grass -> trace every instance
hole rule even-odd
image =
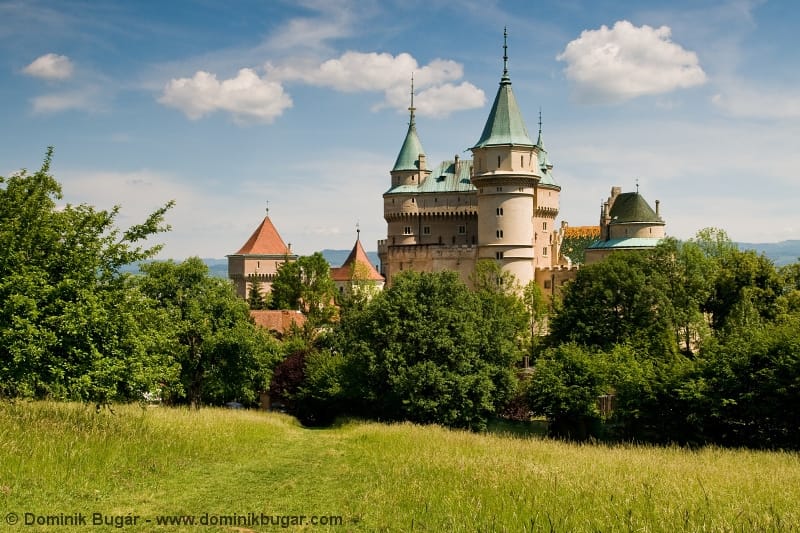
[[[118,407],[115,414],[72,404],[33,403],[0,403],[0,531],[85,531],[87,526],[6,525],[5,518],[12,511],[23,521],[25,512],[40,516],[102,513],[106,517],[141,516],[138,526],[117,528],[113,524],[88,528],[92,531],[194,531],[197,527],[143,523],[160,515],[245,515],[250,512],[270,515],[343,516],[343,525],[337,527],[299,526],[291,530],[392,531],[800,531],[800,458],[799,454],[711,448],[693,450],[639,446],[578,445],[511,435],[476,434],[408,424],[387,425],[350,421],[328,430],[303,429],[289,416],[251,411]],[[203,527],[201,531],[276,531],[286,529],[279,526]]]

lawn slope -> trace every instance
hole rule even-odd
[[[796,453],[761,452],[710,448],[695,450],[631,446],[582,446],[545,440],[474,434],[435,427],[352,422],[328,430],[304,429],[288,416],[249,411],[192,410],[125,406],[99,413],[78,404],[0,403],[0,531],[86,531],[88,526],[6,525],[6,517],[13,512],[22,522],[26,512],[39,517],[99,513],[105,517],[140,517],[137,526],[95,526],[90,531],[281,531],[281,525],[250,527],[158,525],[154,521],[159,515],[200,517],[263,515],[342,516],[343,525],[336,527],[303,525],[287,529],[323,531],[787,531],[800,530],[800,459]]]

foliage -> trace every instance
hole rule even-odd
[[[263,291],[263,285],[260,280],[255,277],[250,279],[250,288],[248,292],[247,300],[250,310],[263,310],[269,308],[270,300],[270,294],[268,293],[265,295]]]
[[[384,419],[405,420],[479,429],[485,427],[486,420],[508,400],[514,389],[512,364],[520,360],[521,350],[518,339],[526,334],[527,321],[521,304],[498,313],[507,296],[500,293],[472,293],[454,272],[418,273],[409,271],[395,278],[391,287],[377,296],[365,308],[355,308],[344,314],[331,339],[331,350],[346,359],[342,367],[345,398],[358,398],[358,405],[351,406],[361,414]]]
[[[562,240],[561,247],[562,254],[566,256],[575,264],[585,264],[585,249],[599,238],[599,233],[586,233],[588,234],[566,237]]]
[[[56,205],[62,197],[60,184],[49,174],[53,151],[50,147],[40,170],[31,175],[24,170],[8,178],[0,177],[0,384],[0,395],[59,398],[106,403],[117,400],[138,399],[174,378],[174,367],[162,351],[161,316],[120,272],[121,266],[152,257],[160,246],[145,247],[142,243],[150,236],[169,229],[164,223],[164,216],[173,203],[156,210],[142,223],[121,232],[115,225],[120,210],[118,206],[106,212],[87,205]]]
[[[635,252],[619,252],[611,255],[603,261],[589,265],[579,270],[575,279],[564,289],[562,302],[550,323],[550,341],[554,344],[574,342],[582,345],[605,349],[617,344],[629,343],[654,353],[672,353],[675,349],[672,318],[673,314],[672,303],[667,296],[662,279],[654,274],[648,256]]]
[[[254,325],[250,317],[247,303],[237,297],[227,281],[209,275],[206,265],[198,258],[190,258],[179,264],[170,261],[145,264],[141,268],[144,274],[138,281],[142,291],[157,302],[170,318],[162,327],[168,332],[170,353],[180,364],[180,379],[183,389],[171,391],[176,400],[186,398],[191,405],[198,407],[203,403],[219,404],[233,400],[253,404],[259,391],[266,390],[271,376],[271,368],[278,357],[277,343],[264,331]]]
[[[317,252],[310,256],[304,256],[293,262],[287,261],[280,266],[272,285],[272,298],[271,309],[293,309],[300,310],[306,314],[311,327],[317,327],[330,323],[335,316],[336,310],[334,303],[336,292],[335,285],[330,276],[330,266],[324,258],[321,253]]]

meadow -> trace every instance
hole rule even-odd
[[[313,531],[790,531],[800,530],[800,455],[795,453],[707,448],[692,450],[675,447],[582,445],[508,434],[477,434],[432,426],[346,421],[327,429],[304,429],[291,416],[257,411],[123,406],[97,413],[89,406],[41,402],[1,402],[0,407],[0,531],[218,531],[231,532],[296,530]],[[262,515],[288,517],[266,526],[241,523],[242,518]],[[158,523],[192,518],[196,525]],[[317,522],[342,522],[338,525],[310,525],[311,515]],[[289,523],[297,515],[305,515],[304,525]],[[237,525],[218,525],[226,518]]]

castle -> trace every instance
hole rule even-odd
[[[609,198],[602,206],[599,226],[569,227],[565,221],[556,227],[561,188],[553,176],[553,165],[544,146],[540,113],[537,141],[531,139],[512,89],[508,70],[507,35],[504,31],[503,72],[491,110],[478,141],[471,148],[472,160],[455,158],[430,167],[416,127],[413,82],[411,89],[410,119],[404,141],[390,173],[390,187],[383,195],[384,215],[387,225],[387,238],[378,242],[380,274],[371,266],[358,238],[345,266],[332,269],[333,276],[341,291],[357,271],[382,287],[403,270],[428,271],[455,270],[468,285],[478,260],[495,260],[504,271],[513,274],[521,288],[534,280],[548,298],[553,297],[564,284],[575,276],[578,267],[562,250],[562,243],[572,237],[594,239],[585,251],[587,263],[598,261],[617,250],[637,250],[653,248],[666,233],[657,200],[655,212],[638,192],[623,194],[620,187],[613,187]],[[281,262],[296,259],[280,237],[267,216],[245,245],[235,254],[229,256],[229,274],[240,296],[246,297],[252,280],[262,281],[267,292]]]
[[[453,159],[429,168],[416,127],[412,85],[410,119],[406,136],[391,172],[391,186],[383,196],[387,238],[378,242],[381,271],[388,283],[402,270],[428,271],[453,270],[467,283],[477,261],[487,259],[497,261],[503,270],[514,275],[521,287],[535,280],[547,294],[574,276],[574,268],[560,252],[560,229],[554,224],[559,211],[560,187],[552,175],[553,166],[544,145],[540,121],[536,143],[531,139],[514,95],[508,69],[507,40],[504,32],[503,72],[498,90],[482,133],[472,149],[472,160]]]

